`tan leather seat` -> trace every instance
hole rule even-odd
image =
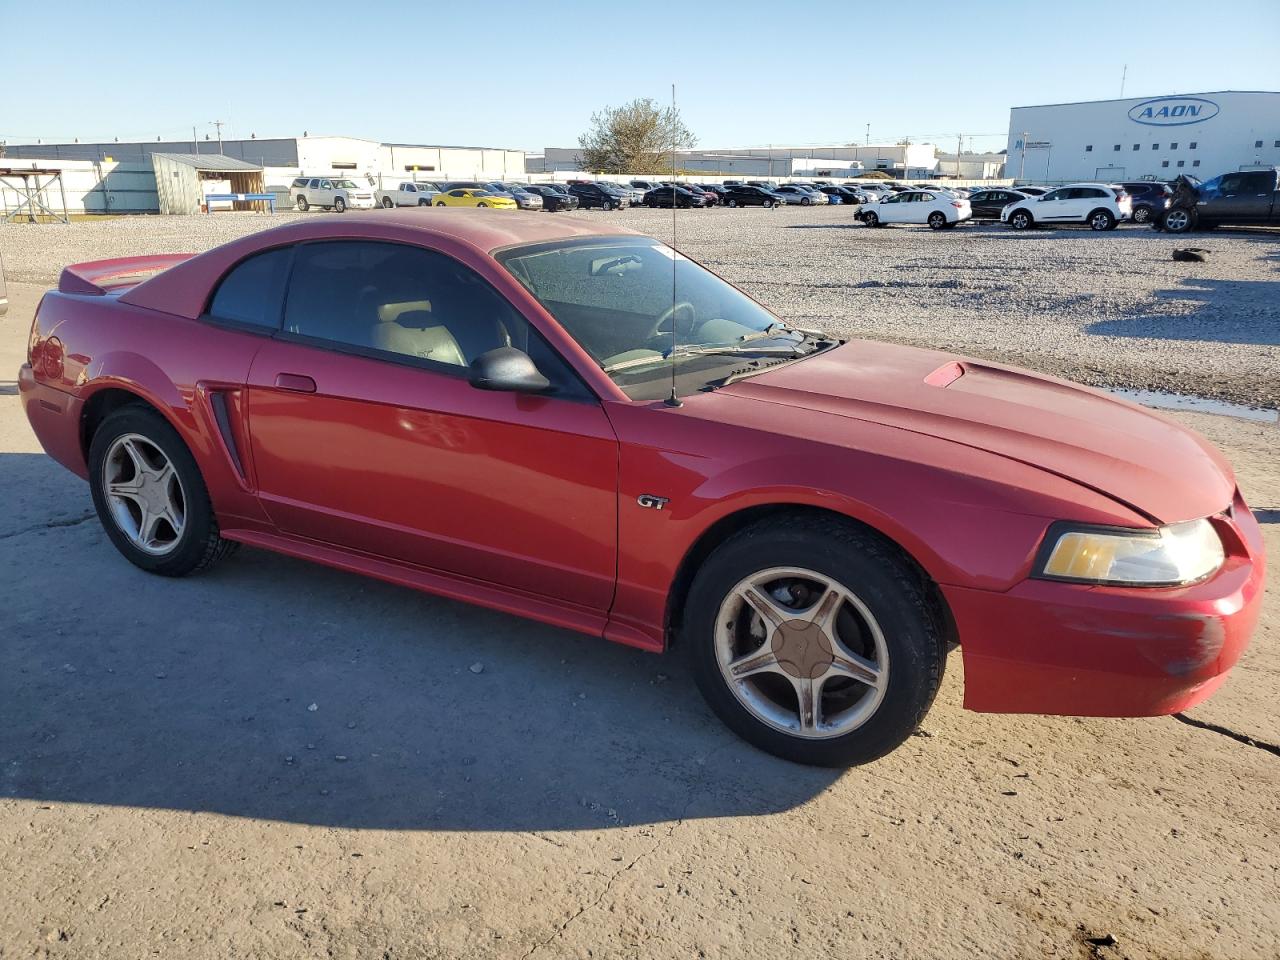
[[[372,330],[372,344],[375,348],[404,355],[418,357],[442,363],[466,367],[467,363],[458,342],[445,326],[437,324],[428,310],[412,309],[395,312],[393,319],[375,324]]]

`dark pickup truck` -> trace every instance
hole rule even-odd
[[[1184,176],[1175,181],[1174,192],[1169,208],[1162,213],[1157,222],[1158,227],[1173,233],[1183,233],[1194,229],[1230,225],[1241,226],[1280,225],[1280,168],[1229,172],[1203,182]]]

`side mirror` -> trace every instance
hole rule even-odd
[[[486,352],[475,358],[470,365],[469,383],[478,389],[524,393],[543,393],[551,387],[551,383],[538,369],[529,355],[513,347],[499,347]]]

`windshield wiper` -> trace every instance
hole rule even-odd
[[[717,389],[770,370],[778,366],[794,362],[835,346],[840,345],[846,341],[832,339],[822,339],[810,351],[792,351],[791,355],[767,361],[761,361],[752,366],[741,368],[721,378],[708,382],[707,389]]]
[[[680,347],[665,354],[630,359],[606,366],[602,370],[608,373],[694,356],[709,355],[782,355],[788,357],[797,357],[805,355],[795,347],[778,347],[735,345],[730,344],[714,346],[692,346]]]

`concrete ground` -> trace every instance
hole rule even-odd
[[[166,957],[509,958],[554,957],[1269,958],[1280,952],[1280,724],[1274,698],[1280,671],[1280,596],[1274,575],[1256,640],[1223,688],[1186,721],[984,716],[961,711],[962,663],[953,655],[938,701],[920,731],[887,759],[842,773],[789,766],[740,743],[705,708],[680,663],[251,549],[203,576],[176,581],[148,576],[123,561],[100,531],[85,485],[43,456],[21,413],[14,378],[40,287],[20,284],[0,340],[0,957]],[[1274,556],[1280,554],[1280,426],[1182,414],[1232,458]]]

